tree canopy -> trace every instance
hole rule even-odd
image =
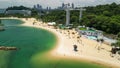
[[[70,19],[71,18],[70,22],[75,25],[75,24],[78,25],[84,25],[89,27],[93,27],[99,30],[101,30],[105,32],[110,34],[114,34],[117,35],[120,31],[120,4],[113,3],[111,4],[101,5],[93,6],[83,7],[87,10],[83,12],[83,16],[81,21],[79,23],[79,11],[71,11],[71,15]],[[42,19],[44,22],[55,21],[55,22],[65,24],[66,18],[66,12],[64,10],[58,11],[59,10],[56,10],[49,12],[49,14],[44,14],[46,15],[42,16]]]
[[[23,6],[12,6],[14,7],[9,7],[5,10],[29,10],[31,9]]]

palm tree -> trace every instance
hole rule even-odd
[[[112,43],[111,46],[120,47],[120,40],[116,40],[118,41],[116,43]]]
[[[100,47],[101,49],[102,44],[104,41],[104,39],[100,39],[101,45],[100,43]]]
[[[116,52],[120,55],[120,41],[119,39],[116,43],[112,43],[111,46],[114,46],[116,48]],[[112,48],[111,51],[112,53]]]
[[[117,38],[120,39],[120,31],[117,35]]]
[[[117,36],[117,42],[116,43],[112,43],[111,46],[120,47],[120,31]]]
[[[82,44],[82,40],[79,38],[82,36],[77,36],[77,41],[81,44]]]
[[[75,33],[75,32],[72,32],[73,37],[74,39]]]
[[[97,41],[97,43],[95,47],[96,49],[98,47],[99,39],[95,40]]]
[[[100,39],[100,40],[103,44],[104,40],[104,39]]]
[[[104,39],[97,39],[97,42],[100,42],[100,46],[98,46],[98,50],[100,50],[103,42],[104,42]],[[96,44],[95,49],[97,46]]]

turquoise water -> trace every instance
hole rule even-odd
[[[2,19],[2,23],[7,27],[8,26],[16,26],[21,24],[24,23],[23,21],[15,19]]]
[[[87,38],[93,40],[97,40],[97,38],[93,36],[87,36]]]
[[[51,33],[45,30],[41,29],[28,27],[22,26],[14,26],[17,25],[21,24],[21,21],[15,20],[2,20],[2,22],[4,22],[6,26],[5,25],[6,30],[2,32],[0,32],[0,46],[14,46],[20,49],[21,50],[13,51],[12,51],[8,58],[9,58],[8,64],[8,68],[28,68],[32,67],[30,65],[30,61],[29,61],[33,55],[38,53],[41,52],[42,52],[51,48],[52,48],[56,41],[56,40],[55,36]]]
[[[58,58],[56,59],[49,55],[44,55],[46,52],[53,48],[56,43],[56,37],[51,33],[45,30],[37,28],[30,27],[24,26],[20,26],[21,23],[22,25],[22,21],[14,20],[2,20],[2,24],[3,22],[6,26],[5,27],[6,30],[2,32],[0,32],[0,46],[14,46],[20,49],[16,51],[0,51],[0,68],[104,68],[106,67],[97,64],[91,63],[80,61],[75,61],[77,60]]]

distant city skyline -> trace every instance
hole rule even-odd
[[[0,8],[5,8],[13,6],[20,6],[21,5],[29,7],[33,7],[33,5],[38,4],[42,5],[44,9],[45,8],[48,7],[48,6],[52,8],[57,8],[55,7],[61,6],[62,3],[74,3],[75,5],[73,6],[93,6],[101,4],[109,4],[114,2],[120,4],[120,0],[0,0]]]

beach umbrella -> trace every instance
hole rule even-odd
[[[74,51],[79,51],[77,49],[77,45],[73,45],[74,49]]]

